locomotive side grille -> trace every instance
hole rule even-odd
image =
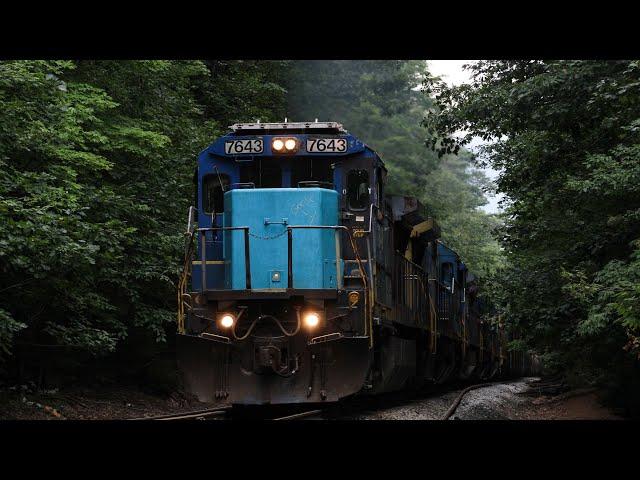
[[[407,323],[413,323],[416,325],[422,325],[426,323],[428,319],[424,312],[429,312],[429,303],[428,280],[426,272],[418,265],[408,260],[402,255],[396,254],[395,260],[396,296],[396,302],[398,309],[403,321]]]

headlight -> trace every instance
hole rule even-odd
[[[234,325],[235,319],[233,315],[229,314],[223,314],[220,318],[219,322],[221,327],[226,328],[230,328]]]
[[[297,152],[299,147],[297,138],[292,137],[277,137],[273,138],[271,142],[272,152],[283,154],[283,153],[290,154]]]
[[[285,141],[284,143],[281,139],[275,139],[272,143],[272,149],[279,152],[282,151],[285,145]]]
[[[291,138],[289,139],[287,139],[284,144],[285,148],[289,151],[293,151],[296,148],[297,144],[296,140]]]
[[[305,326],[309,328],[313,328],[317,327],[320,321],[320,317],[318,313],[314,312],[309,312],[304,315],[303,319]]]

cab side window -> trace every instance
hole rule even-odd
[[[359,169],[355,170],[350,170],[347,176],[347,195],[348,205],[351,210],[365,210],[370,202],[369,183],[369,175],[367,171],[368,170]]]
[[[229,176],[225,174],[208,174],[203,178],[202,185],[202,205],[204,213],[208,214],[215,213],[220,213],[224,212],[224,194],[227,189],[228,191],[229,180]]]
[[[441,283],[448,285],[451,283],[453,268],[452,264],[448,262],[442,264],[441,269]]]

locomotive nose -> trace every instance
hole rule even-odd
[[[279,370],[280,366],[280,361],[279,357],[280,349],[274,346],[255,346],[255,352],[258,359],[258,367],[262,369],[270,369]]]
[[[269,345],[255,345],[254,350],[256,361],[256,373],[268,374],[270,373],[284,375],[291,375],[297,370],[289,359],[288,350],[284,344],[271,344]]]
[[[261,290],[282,290],[287,288],[306,289],[336,289],[338,285],[338,270],[341,266],[341,259],[337,258],[336,233],[330,227],[338,224],[338,195],[336,191],[320,188],[264,188],[260,189],[235,189],[225,193],[225,219],[229,224],[246,226],[249,230],[249,241],[239,232],[226,232],[224,242],[225,261],[229,266],[225,279],[226,288],[236,290],[246,289],[247,267],[246,257],[250,257],[251,288]]]

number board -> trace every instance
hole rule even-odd
[[[308,138],[306,144],[307,153],[343,153],[347,151],[347,140],[344,138]]]
[[[260,137],[259,139],[243,139],[228,141],[225,142],[225,154],[256,154],[263,153],[263,141]]]

